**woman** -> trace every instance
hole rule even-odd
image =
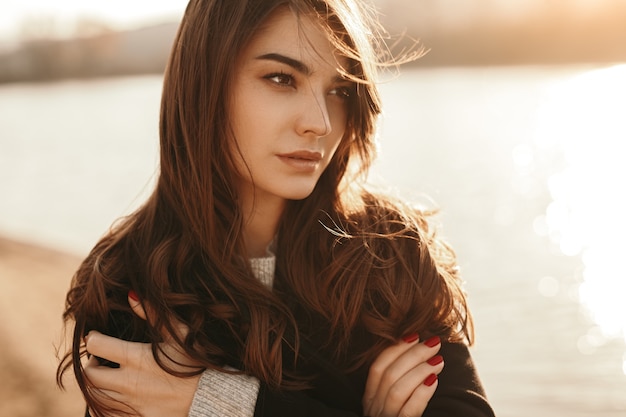
[[[75,321],[72,347],[59,367],[58,378],[72,366],[92,416],[115,415],[119,409],[136,415],[277,416],[439,415],[492,416],[465,345],[472,342],[471,320],[459,282],[453,252],[428,230],[426,214],[363,188],[358,175],[366,172],[374,155],[374,126],[381,107],[374,82],[377,62],[366,12],[357,0],[192,0],[186,10],[165,76],[161,113],[161,171],[156,189],[142,208],[121,222],[99,242],[75,274],[64,317]],[[87,352],[93,356],[86,366],[80,360]],[[105,335],[148,344],[130,344]],[[159,399],[168,389],[171,398]]]

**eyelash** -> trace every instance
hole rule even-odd
[[[278,86],[285,88],[289,87],[293,87],[295,84],[295,77],[291,74],[281,71],[280,72],[270,73],[263,77],[265,79],[273,83]],[[332,89],[331,92],[334,96],[335,95],[341,99],[346,100],[350,99],[353,95],[354,87],[350,86],[339,86]]]
[[[335,95],[342,99],[347,100],[351,98],[353,94],[354,88],[350,86],[341,86],[334,88],[332,91]]]
[[[290,87],[294,85],[295,81],[293,75],[280,71],[282,72],[273,73],[266,75],[264,78],[273,83],[279,86],[284,87]]]

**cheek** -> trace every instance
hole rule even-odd
[[[236,159],[241,159],[242,156],[247,159],[247,157],[258,144],[255,138],[262,136],[260,131],[263,129],[263,124],[258,122],[263,120],[262,110],[257,108],[248,101],[238,100],[238,102],[230,107],[231,128],[230,132],[231,138],[230,143]]]
[[[330,119],[332,130],[333,138],[332,142],[334,143],[336,148],[342,140],[343,137],[345,136],[348,124],[348,112],[345,107],[346,106],[342,106],[336,110],[333,114]]]
[[[228,116],[235,132],[242,135],[245,134],[246,136],[255,131],[256,127],[263,118],[267,112],[266,108],[263,104],[263,96],[253,82],[246,77],[242,76],[233,83],[232,93],[228,109]],[[240,140],[246,140],[245,138]]]
[[[350,112],[350,106],[348,102],[343,101],[333,103],[331,108],[328,109],[332,111],[330,114],[330,121],[333,133],[333,134],[337,134],[340,138],[344,137],[349,124],[348,120]]]
[[[253,153],[253,146],[254,142],[252,137],[250,129],[245,120],[239,117],[232,123],[232,127],[229,132],[229,139],[227,143],[228,145],[230,154],[234,162],[237,173],[241,176],[245,177],[249,176],[248,172],[250,160]]]
[[[326,145],[327,147],[327,151],[328,159],[326,163],[326,169],[332,160],[337,158],[349,152],[350,145],[348,140],[344,139],[344,134],[340,135],[342,136],[333,137],[333,139],[328,141]]]

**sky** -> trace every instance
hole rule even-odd
[[[114,29],[125,29],[165,20],[176,20],[182,16],[188,0],[0,0],[0,43],[15,42],[20,34],[20,25],[26,19],[37,22],[53,17],[55,35],[63,37],[72,35],[73,23],[78,17],[88,17],[102,21]],[[442,14],[452,19],[463,18],[489,13],[504,19],[552,4],[560,3],[584,13],[602,6],[619,3],[625,0],[479,0],[458,2],[460,0],[373,0],[379,5],[392,4],[396,8],[419,10],[421,1],[424,7]]]
[[[72,24],[78,17],[87,17],[101,20],[114,29],[126,29],[157,21],[174,20],[181,17],[188,0],[0,0],[0,39],[9,42],[19,35],[21,23],[26,19],[32,19],[53,18],[58,26],[57,30],[62,35],[65,30],[71,30]]]

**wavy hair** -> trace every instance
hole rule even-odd
[[[453,340],[472,340],[471,320],[460,284],[453,251],[427,228],[427,214],[361,187],[358,174],[366,173],[375,155],[375,127],[381,104],[375,84],[377,68],[390,62],[372,12],[356,0],[190,0],[181,23],[165,74],[160,117],[160,173],[155,190],[140,210],[121,220],[98,242],[76,272],[67,296],[64,320],[74,323],[72,345],[57,369],[57,380],[61,386],[63,374],[72,368],[90,409],[97,417],[107,411],[92,391],[81,361],[86,354],[83,338],[92,329],[130,340],[150,342],[157,362],[168,372],[178,374],[163,361],[159,346],[166,331],[200,367],[180,376],[200,373],[202,368],[220,368],[226,363],[277,388],[302,387],[303,378],[283,355],[286,348],[297,359],[300,343],[310,329],[307,323],[294,319],[302,313],[323,321],[329,329],[324,345],[333,346],[335,362],[348,371],[368,364],[387,346],[407,333],[438,334]],[[349,68],[342,69],[358,86],[349,103],[347,128],[338,149],[310,196],[300,201],[289,201],[279,224],[276,246],[277,268],[273,292],[257,281],[244,258],[243,217],[233,185],[237,170],[228,142],[231,137],[227,108],[238,55],[275,8],[286,5],[298,16],[313,16],[323,26],[336,48],[350,60]],[[135,317],[127,303],[127,294],[132,288],[150,309],[148,322]],[[358,336],[370,339],[366,349],[347,359],[352,339]],[[184,337],[176,332],[177,322],[190,328]]]

